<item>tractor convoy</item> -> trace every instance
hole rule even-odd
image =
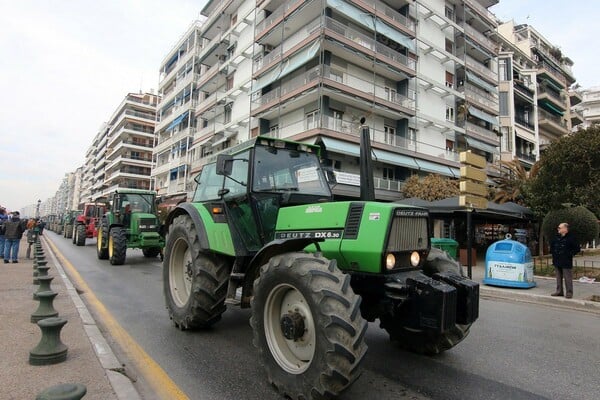
[[[463,276],[461,265],[444,252],[430,246],[431,223],[427,209],[375,201],[368,131],[366,127],[361,134],[361,197],[355,201],[334,201],[331,188],[336,182],[320,163],[318,146],[268,137],[259,136],[214,155],[196,178],[197,187],[190,203],[182,196],[156,202],[154,191],[117,189],[106,202],[86,203],[83,211],[64,218],[64,231],[71,230],[73,243],[84,246],[86,238],[97,237],[97,257],[116,265],[124,264],[127,248],[140,248],[146,257],[163,256],[163,289],[168,315],[180,330],[208,328],[217,323],[228,306],[250,308],[254,344],[269,381],[282,395],[292,399],[336,398],[361,375],[361,363],[367,350],[365,335],[369,322],[379,321],[380,327],[402,348],[421,354],[433,355],[452,348],[466,337],[479,312],[479,285]]]

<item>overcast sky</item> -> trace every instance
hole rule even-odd
[[[206,0],[0,0],[0,204],[14,210],[36,203],[37,199],[44,201],[55,194],[65,173],[73,171],[84,162],[84,154],[102,123],[108,119],[127,93],[157,89],[159,64],[198,15]],[[597,69],[600,5],[597,1],[575,0],[568,2],[554,0],[503,0],[491,9],[502,20],[514,19],[516,23],[530,23],[575,62],[574,74],[583,87],[600,85]]]

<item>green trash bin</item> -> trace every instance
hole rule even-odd
[[[430,238],[431,246],[445,251],[452,257],[457,260],[458,252],[458,241],[448,238]]]

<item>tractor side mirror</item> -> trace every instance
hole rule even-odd
[[[232,174],[233,164],[233,156],[229,155],[219,154],[217,155],[216,168],[216,174],[219,175],[229,176]]]

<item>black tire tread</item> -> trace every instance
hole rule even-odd
[[[113,248],[112,255],[109,259],[111,265],[122,265],[125,263],[127,246],[127,239],[125,230],[119,227],[116,227],[110,230],[109,234],[112,238]]]

